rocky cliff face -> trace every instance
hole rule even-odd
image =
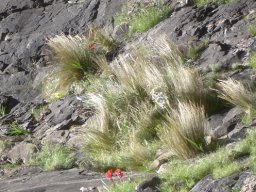
[[[36,122],[32,114],[32,109],[45,103],[40,91],[46,75],[53,70],[53,66],[48,61],[47,54],[48,48],[46,44],[46,38],[60,34],[72,35],[83,34],[87,31],[88,24],[92,23],[105,29],[114,34],[114,14],[120,9],[125,0],[86,0],[82,1],[52,0],[1,0],[0,9],[0,105],[5,106],[6,115],[0,118],[0,139],[6,139],[7,127],[11,122],[16,121],[25,128],[32,131],[33,135],[16,138],[7,138],[13,142],[11,149],[0,154],[0,163],[8,161],[14,162],[20,158],[24,162],[31,156],[31,146],[28,147],[28,143],[32,143],[35,150],[42,141],[52,141],[58,143],[66,143],[71,146],[81,147],[83,138],[83,131],[77,125],[83,125],[92,113],[91,108],[84,108],[76,97],[71,95],[63,100],[54,101],[49,104],[49,110],[45,112],[42,122]],[[133,38],[131,42],[153,44],[157,36],[164,34],[184,51],[187,46],[195,46],[207,40],[207,45],[197,59],[193,61],[188,61],[192,66],[199,67],[205,73],[213,73],[217,64],[223,72],[223,77],[233,77],[250,80],[255,78],[252,71],[246,64],[249,53],[256,50],[256,39],[248,31],[248,24],[251,18],[255,18],[256,12],[256,0],[245,0],[228,5],[210,4],[202,7],[173,5],[174,9],[171,15],[152,29]],[[244,134],[244,129],[249,127],[236,126],[235,120],[239,112],[231,113],[222,112],[211,117],[213,128],[218,136],[228,136],[236,138]],[[228,187],[230,182],[226,180],[215,182],[216,186],[212,184],[213,180],[207,177],[192,189],[192,191],[224,191],[223,184]],[[238,180],[241,184],[248,177],[241,177],[249,173],[241,173]],[[1,184],[0,190],[7,191],[8,187],[4,184],[5,180]],[[19,153],[20,148],[24,149],[28,153]],[[232,70],[235,64],[240,67],[236,70]],[[122,53],[126,51],[127,46],[123,47]],[[20,191],[13,187],[12,191]],[[48,191],[43,186],[41,190]],[[206,183],[208,188],[202,187]],[[224,117],[230,120],[225,122]],[[25,187],[22,191],[29,190]],[[21,187],[17,183],[17,188]]]

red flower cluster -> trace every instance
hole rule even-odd
[[[113,179],[111,178],[115,175],[119,177],[120,179],[123,178],[124,174],[123,173],[120,169],[116,169],[113,173],[113,171],[114,170],[110,169],[106,172],[106,177],[111,180]]]
[[[90,50],[94,50],[95,48],[94,44],[92,43],[91,42],[88,46],[88,47]]]

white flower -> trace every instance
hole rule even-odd
[[[82,186],[82,187],[79,189],[83,192],[87,189],[86,188]]]

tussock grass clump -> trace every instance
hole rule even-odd
[[[218,85],[220,89],[218,92],[219,92],[219,97],[227,101],[232,104],[241,108],[246,114],[250,119],[255,115],[255,94],[251,91],[245,88],[245,86],[240,82],[236,80],[230,78],[226,80],[221,80],[218,84]]]
[[[44,170],[49,171],[65,169],[69,169],[72,168],[75,164],[75,160],[71,153],[70,149],[68,147],[57,144],[48,144],[44,145],[39,153],[36,158],[31,161],[31,164],[41,166]]]
[[[169,73],[169,78],[175,91],[175,97],[180,100],[185,101],[190,101],[188,100],[195,102],[195,103],[204,104],[207,91],[204,87],[203,81],[200,77],[199,73],[197,71],[190,68],[188,67],[180,66],[175,69],[170,70]]]
[[[81,80],[85,77],[86,73],[96,73],[98,69],[97,65],[94,61],[94,57],[91,56],[92,52],[89,48],[89,44],[85,37],[75,36],[58,35],[48,40],[48,44],[52,51],[52,56],[57,63],[60,69],[59,70],[58,75],[61,79],[61,84],[65,85],[69,83],[77,80]]]
[[[209,125],[203,107],[198,106],[190,102],[188,103],[184,103],[178,102],[178,110],[174,110],[166,117],[166,121],[164,124],[162,129],[160,129],[160,137],[163,142],[179,157],[183,159],[187,159],[195,157],[198,154],[206,150],[207,144],[204,138],[208,135],[209,131]]]
[[[114,54],[117,50],[119,45],[114,39],[105,32],[95,27],[91,26],[89,29],[87,36],[80,36],[78,35],[74,36],[58,35],[54,37],[48,39],[47,43],[50,48],[51,52],[50,57],[53,63],[55,63],[58,67],[56,71],[49,75],[50,81],[48,84],[55,84],[47,86],[47,91],[52,93],[60,90],[61,89],[69,89],[71,85],[78,81],[87,80],[93,75],[99,76],[104,70],[108,69],[107,59],[113,59],[109,57]],[[61,91],[64,92],[69,92],[67,91]]]
[[[102,165],[110,165],[109,159],[113,160],[112,164],[128,168],[135,167],[145,166],[149,160],[153,158],[151,147],[152,143],[159,142],[159,135],[166,136],[162,141],[169,146],[171,150],[177,151],[177,155],[183,158],[188,158],[192,157],[206,149],[204,138],[208,128],[206,124],[205,115],[203,108],[204,100],[207,91],[204,87],[202,80],[198,73],[190,68],[182,65],[183,60],[179,51],[163,37],[156,41],[152,49],[151,45],[139,46],[131,46],[128,54],[117,57],[115,61],[109,69],[112,76],[105,81],[96,83],[97,87],[89,90],[93,91],[88,95],[93,95],[94,99],[91,99],[96,115],[87,121],[90,130],[88,134],[90,138],[86,147],[92,155],[94,161],[102,167]],[[107,156],[110,152],[116,155],[116,158],[101,158]],[[167,133],[159,134],[162,126]],[[174,140],[170,142],[167,137],[172,137]],[[175,140],[178,134],[179,145]]]

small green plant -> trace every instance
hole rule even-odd
[[[40,121],[41,117],[42,119],[43,112],[45,112],[45,110],[49,107],[45,106],[41,106],[37,107],[33,109],[32,108],[32,113],[36,121]]]
[[[11,145],[9,141],[1,140],[0,141],[0,154]]]
[[[200,57],[202,53],[208,46],[209,42],[208,40],[204,40],[204,41],[200,43],[201,44],[195,46],[193,45],[189,46],[189,48],[186,55],[185,54],[186,59],[196,60]]]
[[[5,107],[2,105],[0,105],[0,117],[4,116],[5,114]]]
[[[250,66],[255,69],[256,67],[256,53],[253,53],[250,57],[248,61],[249,62],[249,66]]]
[[[69,84],[74,81],[83,79],[87,73],[96,73],[98,69],[97,64],[93,61],[94,49],[93,45],[84,38],[86,37],[74,36],[76,37],[61,35],[55,37],[48,40],[48,44],[52,51],[52,57],[54,61],[58,64],[59,68],[58,76],[60,79],[61,86]]]
[[[233,63],[231,67],[232,70],[237,70],[242,66],[238,63]]]
[[[212,72],[217,73],[221,71],[221,65],[219,64],[211,64],[209,65],[210,67]]]
[[[6,164],[1,164],[0,166],[0,170],[13,170],[19,167],[21,165],[18,163],[4,163]]]
[[[43,168],[44,170],[49,171],[55,170],[68,169],[72,168],[75,164],[75,160],[71,153],[70,149],[68,147],[60,145],[61,144],[55,144],[53,145],[47,144],[45,145],[44,145],[39,153],[35,158],[31,160],[31,164],[33,165],[37,165]]]
[[[9,126],[8,130],[7,135],[14,136],[25,135],[30,133],[30,132],[22,127],[18,123],[14,121],[15,122],[12,122]]]
[[[248,30],[252,37],[255,37],[256,35],[256,24],[251,24],[248,26]]]
[[[138,185],[139,181],[125,181],[123,182],[117,183],[114,185],[110,187],[105,187],[107,192],[129,192],[134,191],[135,187]]]

